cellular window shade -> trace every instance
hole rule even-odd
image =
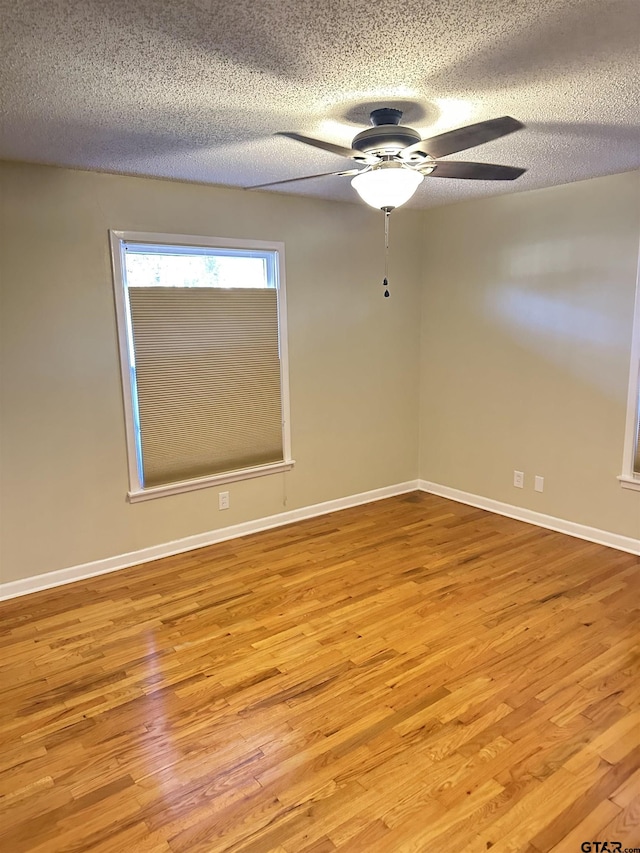
[[[276,289],[247,289],[134,287],[129,290],[144,487],[149,487],[283,461],[282,420],[277,294]]]

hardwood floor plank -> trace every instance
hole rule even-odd
[[[428,850],[471,853],[574,853],[584,840],[619,840],[640,847],[640,558],[581,541],[426,494],[413,493],[305,521],[0,604],[0,849],[16,853],[331,853],[424,853]]]
[[[640,792],[616,816],[597,833],[595,840],[601,841],[610,840],[617,840],[621,845],[623,850],[636,848],[640,847]]]
[[[605,799],[599,803],[587,817],[582,820],[553,847],[550,853],[573,853],[580,850],[583,842],[594,840],[603,828],[622,810],[609,800]]]

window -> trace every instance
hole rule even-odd
[[[627,416],[623,462],[623,471],[619,479],[623,487],[640,490],[640,258],[639,265],[634,317]]]
[[[283,244],[119,232],[111,232],[111,240],[129,461],[130,501],[139,500],[290,469],[293,464],[290,456],[283,263]]]

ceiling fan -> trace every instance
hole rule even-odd
[[[256,189],[329,176],[352,176],[351,183],[364,201],[374,207],[381,209],[387,214],[411,198],[424,177],[455,178],[469,180],[515,180],[527,170],[516,167],[475,162],[443,161],[439,158],[500,138],[524,127],[522,123],[509,116],[505,116],[473,124],[424,139],[414,128],[401,125],[402,111],[394,108],[378,108],[369,113],[372,126],[356,134],[349,148],[294,132],[281,132],[277,134],[355,161],[364,167],[264,183],[246,188]]]

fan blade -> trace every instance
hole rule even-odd
[[[303,143],[347,158],[365,159],[364,155],[357,151],[322,140],[315,139],[295,132],[280,132],[275,135],[286,137]]]
[[[515,167],[491,164],[456,161],[441,161],[430,164],[436,167],[429,173],[425,173],[425,177],[453,178],[475,180],[514,180],[524,173],[527,169]]]
[[[324,173],[276,181],[264,183],[259,185],[254,185],[243,188],[249,190],[250,190],[279,185],[329,176],[354,176],[365,170],[353,169],[352,170]]]
[[[431,155],[435,159],[489,142],[523,128],[523,124],[512,117],[505,116],[498,118],[481,122],[454,130],[423,140],[404,149],[400,154],[404,160],[406,155],[420,152]]]

